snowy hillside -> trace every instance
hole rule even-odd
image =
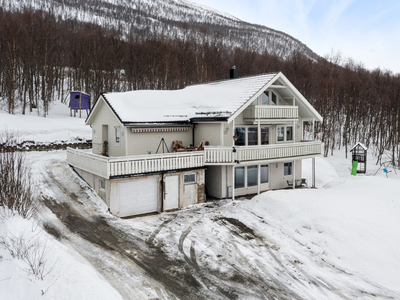
[[[76,19],[82,22],[92,22],[108,28],[122,28],[124,33],[128,36],[139,37],[147,37],[157,34],[182,39],[194,39],[200,43],[205,40],[221,43],[227,48],[233,49],[237,47],[254,50],[260,53],[266,51],[284,59],[288,57],[293,51],[298,51],[313,59],[318,59],[317,55],[305,45],[296,39],[282,32],[263,26],[247,23],[225,13],[184,0],[167,0],[163,1],[151,0],[87,0],[82,3],[71,0],[51,0],[22,0],[18,1],[0,0],[1,7],[6,10],[14,11],[26,7],[51,11],[65,19]]]

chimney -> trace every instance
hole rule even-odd
[[[233,79],[238,78],[238,71],[235,66],[231,66],[233,67],[230,69],[230,79]]]

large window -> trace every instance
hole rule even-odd
[[[284,176],[292,175],[292,164],[291,162],[289,163],[284,163]]]
[[[261,165],[260,175],[260,179],[261,183],[265,183],[269,182],[269,166],[267,165]]]
[[[261,101],[261,105],[268,105],[269,103],[269,91],[264,91],[263,95],[262,93]]]
[[[268,145],[269,143],[269,127],[261,127],[261,145]]]
[[[246,133],[246,128],[244,127],[236,127],[235,130],[235,134],[236,138],[235,145],[241,146],[245,146],[246,144],[246,139],[245,141]]]
[[[247,128],[247,132],[248,140],[247,145],[257,145],[258,143],[258,128],[256,127],[249,127]]]
[[[241,188],[245,187],[245,168],[243,167],[238,167],[236,168],[235,169],[235,188]]]
[[[247,169],[247,187],[253,186],[257,186],[258,182],[257,178],[258,174],[258,167],[256,166],[248,166]]]

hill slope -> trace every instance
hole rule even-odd
[[[266,51],[284,59],[294,52],[298,51],[313,59],[317,59],[318,55],[298,40],[282,32],[263,26],[245,22],[228,14],[221,12],[184,0],[166,0],[162,1],[152,0],[86,0],[83,5],[80,1],[72,0],[22,0],[18,1],[6,0],[0,0],[1,6],[4,10],[15,11],[27,8],[40,9],[53,12],[64,19],[76,19],[83,22],[93,22],[108,28],[120,28],[126,36],[142,37],[146,38],[153,35],[160,35],[182,39],[194,39],[199,42],[208,41],[221,42],[224,47],[231,48],[239,47],[248,50],[253,50],[260,53]]]

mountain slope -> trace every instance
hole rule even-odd
[[[64,19],[75,19],[79,21],[96,23],[108,28],[120,28],[126,36],[131,36],[135,38],[145,38],[155,35],[159,35],[182,39],[194,39],[198,42],[222,43],[223,47],[233,49],[237,47],[261,53],[265,51],[284,59],[296,50],[313,59],[317,59],[318,55],[298,40],[282,32],[274,30],[264,26],[244,22],[226,13],[221,12],[184,0],[166,0],[162,1],[152,0],[87,0],[83,2],[76,0],[0,0],[1,6],[4,10],[16,11],[25,8],[41,9],[46,11],[50,11]]]

